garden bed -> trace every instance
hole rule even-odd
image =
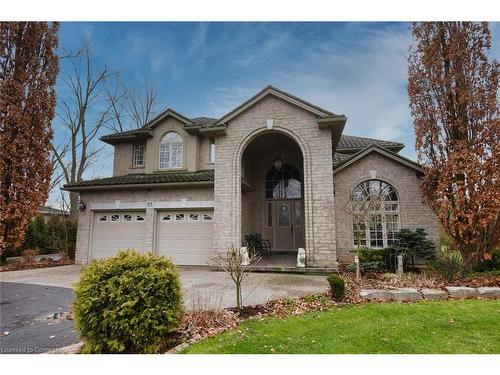
[[[23,270],[53,267],[68,265],[74,264],[74,260],[67,258],[63,258],[56,260],[49,258],[43,258],[38,259],[24,259],[24,258],[15,261],[11,261],[5,265],[0,266],[0,272],[14,271]]]

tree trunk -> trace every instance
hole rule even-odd
[[[69,193],[70,197],[70,219],[75,220],[76,222],[77,218],[78,212],[79,194],[76,192],[71,192]]]
[[[236,283],[236,299],[237,305],[236,307],[238,312],[240,311],[241,307],[241,283]]]

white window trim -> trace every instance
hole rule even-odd
[[[183,169],[184,163],[184,140],[180,134],[174,131],[169,131],[163,135],[160,141],[158,148],[158,170],[174,170]],[[180,151],[178,156],[177,154],[177,162],[180,158],[180,165],[173,165],[172,160],[173,160],[174,152],[173,147],[174,145],[179,146],[180,144]],[[168,135],[174,133],[180,140],[180,142],[173,142],[163,143],[163,141]],[[162,166],[162,146],[168,146],[165,152],[168,154],[168,161],[165,166]]]
[[[370,215],[381,215],[382,233],[382,238],[383,246],[372,246],[371,243],[370,228],[371,220],[366,219],[365,224],[365,245],[361,245],[362,247],[373,248],[381,249],[390,246],[388,243],[387,230],[387,215],[397,215],[397,231],[401,230],[401,222],[400,203],[399,196],[396,189],[391,185],[385,181],[379,180],[392,187],[398,198],[398,201],[388,201],[380,200],[380,210],[377,210],[370,213]],[[352,241],[354,249],[356,249],[358,245],[354,235],[354,217],[352,217],[351,229],[352,237]],[[386,205],[394,204],[398,205],[396,210],[386,210]],[[366,180],[361,183],[371,180]]]
[[[134,144],[133,149],[133,155],[132,166],[135,167],[144,167],[145,165],[145,144]],[[138,148],[142,148],[142,163],[137,163],[137,150]]]

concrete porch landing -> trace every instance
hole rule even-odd
[[[254,269],[254,272],[267,272],[274,273],[278,272],[293,273],[328,273],[333,272],[338,270],[335,268],[314,268],[312,267],[300,268],[296,266],[297,260],[297,253],[271,253],[271,254],[263,256]]]

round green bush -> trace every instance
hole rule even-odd
[[[179,277],[172,262],[163,257],[157,257],[150,254],[142,255],[132,250],[122,251],[113,258],[93,261],[83,272],[75,290],[76,298],[73,306],[74,320],[84,342],[83,351],[87,353],[156,353],[169,342],[169,333],[178,328],[183,312],[182,289]]]
[[[332,297],[337,300],[340,300],[344,298],[345,294],[345,283],[343,279],[343,278],[336,274],[332,274],[328,276],[327,281],[329,282],[332,294]]]

